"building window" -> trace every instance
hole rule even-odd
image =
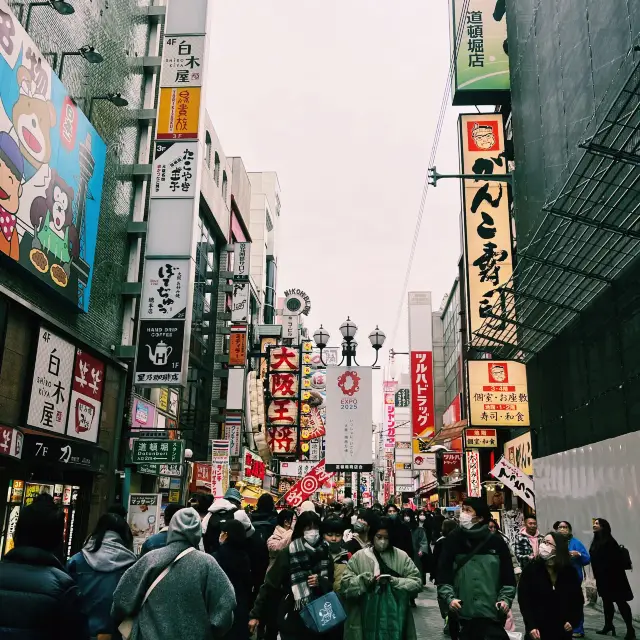
[[[273,229],[273,223],[272,219],[268,210],[266,210],[266,227],[268,232],[271,232]]]
[[[280,215],[281,205],[279,196],[276,192],[275,196],[276,204],[276,216],[279,217]]]
[[[219,180],[220,176],[220,160],[219,156],[217,152],[215,152],[214,161],[214,180],[217,186],[220,186]]]
[[[226,171],[223,171],[222,184],[222,196],[226,203],[227,200],[228,190],[228,183]]]
[[[208,167],[210,168],[211,164],[211,153],[212,143],[211,136],[207,130],[205,140],[205,160]]]

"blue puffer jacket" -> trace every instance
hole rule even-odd
[[[134,553],[124,546],[120,537],[115,532],[109,531],[105,535],[101,547],[96,551],[92,551],[93,541],[89,541],[83,550],[70,558],[67,564],[67,570],[77,583],[85,603],[85,610],[89,619],[89,626],[91,637],[95,637],[99,634],[111,634],[116,638],[120,638],[115,624],[111,617],[111,610],[114,592],[122,576],[128,568],[134,564],[137,559]]]
[[[163,529],[156,534],[150,536],[143,544],[140,551],[140,557],[151,551],[161,548],[165,547],[167,544],[168,530],[168,526]]]

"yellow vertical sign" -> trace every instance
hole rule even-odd
[[[160,93],[158,113],[157,136],[159,140],[198,139],[198,132],[201,92],[201,87],[183,87],[181,88],[161,88]]]

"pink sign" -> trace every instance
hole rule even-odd
[[[67,424],[67,435],[92,442],[97,442],[104,386],[105,368],[104,362],[77,348],[72,383],[71,401]]]

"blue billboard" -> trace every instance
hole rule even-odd
[[[12,260],[49,287],[56,296],[62,296],[82,311],[88,312],[106,158],[106,145],[66,91],[63,85],[9,8],[6,0],[0,0],[0,258]]]

